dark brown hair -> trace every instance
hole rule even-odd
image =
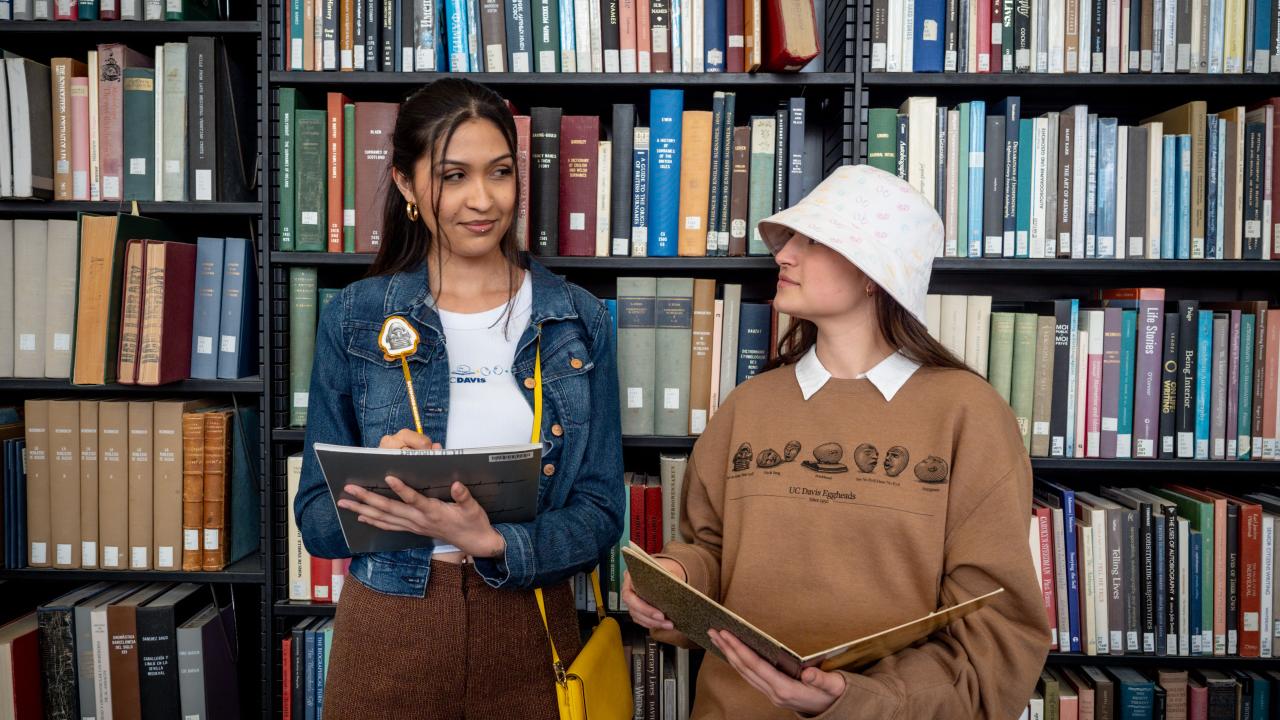
[[[965,363],[929,334],[925,326],[887,293],[881,290],[875,293],[876,313],[878,328],[888,344],[895,348],[904,356],[927,368],[945,368],[972,371]],[[796,363],[816,343],[817,329],[812,321],[794,318],[785,335],[779,339],[776,356],[768,365],[766,370]]]
[[[423,156],[434,157],[447,149],[457,129],[468,120],[481,119],[489,121],[501,131],[514,162],[517,152],[516,131],[513,116],[506,102],[494,91],[470,80],[459,78],[444,78],[427,84],[410,95],[400,106],[391,142],[390,166],[409,179],[413,178],[415,165]],[[414,268],[434,252],[439,259],[443,246],[422,221],[411,221],[406,213],[406,203],[394,182],[389,168],[384,202],[381,246],[369,272],[371,276],[390,274]],[[514,216],[499,244],[503,255],[514,268],[527,269],[527,262],[517,243]],[[436,182],[431,208],[419,208],[422,214],[431,213],[438,229],[441,184]]]

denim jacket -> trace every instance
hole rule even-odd
[[[544,467],[539,484],[537,518],[527,523],[499,523],[494,526],[507,542],[503,557],[475,559],[475,569],[494,588],[546,587],[594,565],[621,534],[625,504],[617,369],[610,314],[601,301],[530,260],[533,301],[530,322],[519,342],[512,367],[529,404],[539,324],[542,334]],[[344,289],[320,314],[310,389],[307,430],[300,486],[293,508],[305,546],[313,556],[332,558],[351,556],[313,449],[315,442],[376,447],[382,437],[414,425],[400,362],[385,360],[376,339],[385,317],[401,315],[414,325],[421,339],[418,350],[409,361],[425,435],[445,444],[449,401],[449,368],[443,330],[428,287],[425,263],[412,270],[360,280]],[[431,548],[355,555],[350,573],[369,588],[391,595],[423,597],[429,577]]]

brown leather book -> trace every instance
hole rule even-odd
[[[1153,34],[1153,22],[1163,22],[1163,17],[1158,20],[1154,18],[1154,5],[1153,0],[1142,0],[1141,36],[1138,72],[1150,72],[1152,68]]]
[[[98,486],[98,541],[100,548],[100,561],[102,569],[123,569],[127,567],[128,529],[129,453],[128,417],[129,405],[127,401],[104,401],[98,404],[99,441]]]
[[[203,516],[204,451],[205,412],[186,412],[182,417],[183,472],[182,481],[182,571],[200,571],[202,566],[202,550],[201,535]]]
[[[60,57],[51,59],[51,73],[52,93],[51,100],[53,163],[54,167],[54,200],[73,200],[72,167],[71,94],[72,78],[87,77],[87,68],[85,63],[71,58]]]
[[[79,485],[80,499],[80,518],[79,523],[81,550],[81,566],[85,568],[98,568],[98,546],[99,440],[99,402],[95,400],[85,400],[79,402],[79,433],[80,467]]]
[[[1191,254],[1193,258],[1203,255],[1205,231],[1205,176],[1207,104],[1203,101],[1193,101],[1147,119],[1142,122],[1162,122],[1164,135],[1189,134],[1191,138]]]
[[[559,217],[559,254],[563,256],[594,256],[596,252],[596,230],[598,183],[597,172],[608,170],[598,167],[599,118],[595,116],[574,116],[564,115],[561,120],[559,170],[560,174]]]
[[[190,243],[148,240],[145,244],[145,286],[143,294],[141,331],[139,340],[137,382],[141,385],[158,385],[188,378],[190,372],[191,338],[194,298],[196,246]]]
[[[744,72],[756,72],[760,67],[763,51],[763,40],[761,10],[762,0],[744,0]]]
[[[727,0],[725,8],[725,17],[727,40],[725,54],[725,72],[734,73],[740,73],[744,71],[744,61],[745,3],[741,0]]]
[[[28,565],[32,567],[49,567],[52,561],[50,545],[52,541],[49,466],[50,435],[49,430],[49,400],[26,400],[24,410],[26,445],[27,503]]]
[[[228,551],[225,532],[227,523],[227,473],[229,466],[231,421],[235,414],[229,410],[216,410],[206,414],[205,423],[204,483],[203,504],[202,568],[206,571],[219,571],[225,567]]]
[[[172,586],[166,583],[151,583],[134,593],[107,606],[106,611],[108,642],[108,662],[110,674],[110,705],[112,717],[124,720],[141,719],[140,667],[138,657],[137,608],[166,591]]]
[[[1224,259],[1239,259],[1243,258],[1245,180],[1244,171],[1246,162],[1245,131],[1247,119],[1244,106],[1237,106],[1220,111],[1216,116],[1225,120],[1225,171],[1222,178],[1224,185],[1224,202],[1222,207],[1224,212],[1223,237],[1218,241],[1222,246]]]
[[[344,240],[343,233],[344,223],[343,208],[344,188],[343,162],[344,156],[344,106],[351,101],[343,94],[330,91],[327,95],[327,229],[327,251],[340,253],[344,251]]]
[[[711,153],[713,125],[711,111],[684,111],[682,116],[678,248],[679,256],[705,256],[707,243],[706,239],[710,188]]]
[[[79,443],[79,402],[74,400],[53,400],[48,403],[49,476],[51,521],[52,565],[59,568],[80,568],[80,487],[81,465]]]
[[[750,126],[742,126],[734,129],[730,188],[730,211],[728,256],[746,256],[747,246],[749,198],[749,173],[751,130]]]
[[[149,401],[128,401],[128,489],[127,493],[128,509],[128,568],[132,570],[148,570],[152,568],[151,550],[154,538],[153,527],[153,430],[154,426],[153,403]]]
[[[649,15],[649,23],[651,34],[651,70],[655,73],[673,72],[673,56],[671,50],[673,40],[672,35],[671,11],[673,3],[680,0],[650,0]]]
[[[359,102],[355,104],[355,253],[377,253],[382,245],[382,198],[391,180],[389,176],[391,141],[399,106],[395,103]]]
[[[340,25],[339,40],[339,69],[346,71],[354,70],[355,9],[354,4],[355,0],[340,0],[340,10],[339,21]],[[365,52],[362,47],[359,52]]]
[[[133,384],[137,382],[138,353],[141,330],[145,285],[145,241],[134,239],[126,242],[123,285],[120,308],[119,343],[119,355],[117,371],[117,382],[124,384]]]
[[[517,156],[516,160],[519,192],[516,221],[516,232],[517,246],[522,250],[529,250],[530,172],[531,150],[531,117],[527,115],[514,115],[517,139]]]
[[[204,400],[187,401],[155,401],[153,408],[153,508],[154,566],[156,570],[175,571],[182,569],[182,559],[185,546],[183,528],[185,475],[186,469],[184,416],[210,404]]]
[[[695,279],[693,295],[692,347],[690,363],[690,407],[689,435],[700,435],[705,429],[709,417],[712,367],[712,336],[714,328],[714,314],[716,283],[713,279]]]

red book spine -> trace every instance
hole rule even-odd
[[[89,184],[89,100],[88,96],[89,80],[85,78],[71,78],[70,104],[71,110],[71,156],[72,186],[73,200],[82,201],[90,201]]]
[[[645,533],[645,489],[642,479],[639,483],[634,481],[629,488],[631,502],[630,507],[630,540],[631,544],[649,551]]]
[[[1259,505],[1240,501],[1239,545],[1240,549],[1240,570],[1239,593],[1240,600],[1239,637],[1239,655],[1243,657],[1260,657],[1261,579],[1261,537],[1262,511]]]
[[[282,689],[282,720],[292,720],[292,668],[291,635],[286,635],[282,641],[281,665],[282,669],[281,683]]]
[[[992,46],[992,26],[990,22],[983,22],[991,17],[992,0],[976,0],[978,7],[976,15],[978,19],[977,36],[977,72],[982,73],[992,72],[991,60]]]
[[[54,20],[68,20],[73,21],[78,20],[78,4],[77,0],[55,0],[54,5],[53,16]]]
[[[731,73],[739,73],[744,72],[745,54],[745,3],[741,0],[727,0],[725,9],[726,35],[725,71]]]
[[[344,189],[343,185],[344,127],[344,105],[350,101],[341,93],[331,92],[327,94],[328,143],[327,174],[328,184],[327,188],[328,252],[343,252],[343,230],[344,226],[343,207]]]
[[[312,602],[331,602],[330,584],[331,578],[331,561],[326,558],[313,557],[310,558],[311,566],[312,594]]]
[[[99,66],[96,70],[99,74],[99,144],[102,200],[122,200],[123,164],[123,74],[125,67],[153,67],[152,60],[119,44],[99,45]],[[116,19],[105,17],[106,3],[101,7],[102,19]]]
[[[194,304],[195,264],[196,246],[190,243],[147,240],[146,248],[161,246],[164,257],[164,265],[161,298],[162,329],[159,339],[159,378],[157,384],[165,384],[189,378],[190,373],[192,316]],[[138,371],[141,378],[143,361],[152,343],[151,338],[144,332],[140,341],[138,356]],[[144,291],[143,325],[146,325],[146,308],[150,299]]]
[[[1054,565],[1055,552],[1052,525],[1052,510],[1046,507],[1033,509],[1038,530],[1040,561],[1040,581],[1043,602],[1048,618],[1052,647],[1057,648],[1058,633]]]
[[[637,72],[647,73],[652,71],[651,59],[652,45],[652,37],[650,15],[650,0],[635,0]]]
[[[19,720],[41,720],[44,716],[41,667],[37,630],[33,625],[30,631],[12,638],[10,647],[13,689],[10,697],[16,714],[7,716]]]
[[[1086,457],[1100,457],[1101,417],[1103,374],[1102,354],[1089,353],[1088,358],[1087,414],[1086,423]]]
[[[764,52],[760,69],[771,72],[785,72],[798,70],[819,53],[818,35],[813,3],[790,0],[762,0],[765,4],[761,19],[764,25]]]
[[[99,20],[119,20],[119,7],[118,0],[100,0],[99,9]]]
[[[646,541],[645,545],[646,551],[652,554],[661,552],[663,547],[662,518],[662,496],[661,487],[656,485],[645,486],[645,515],[644,524]]]
[[[561,122],[560,150],[559,229],[559,255],[564,256],[595,256],[599,120],[598,116],[563,116]]]
[[[529,249],[529,219],[530,203],[529,199],[531,138],[531,117],[526,115],[514,115],[517,138],[517,174],[519,191],[516,224],[517,246],[522,250]]]
[[[382,193],[388,181],[391,143],[399,106],[394,103],[360,102],[355,104],[355,248],[355,253],[377,253],[382,242]]]
[[[1002,12],[1004,0],[991,0],[988,28],[991,35],[990,62],[990,73],[1002,73],[1002,33],[996,30],[1002,26],[1003,20]]]

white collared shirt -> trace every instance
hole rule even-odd
[[[856,379],[867,379],[877,388],[888,403],[921,365],[895,351],[868,371],[858,375]],[[804,399],[808,400],[822,388],[832,377],[829,371],[823,366],[816,353],[816,346],[812,346],[795,365],[795,371]]]

